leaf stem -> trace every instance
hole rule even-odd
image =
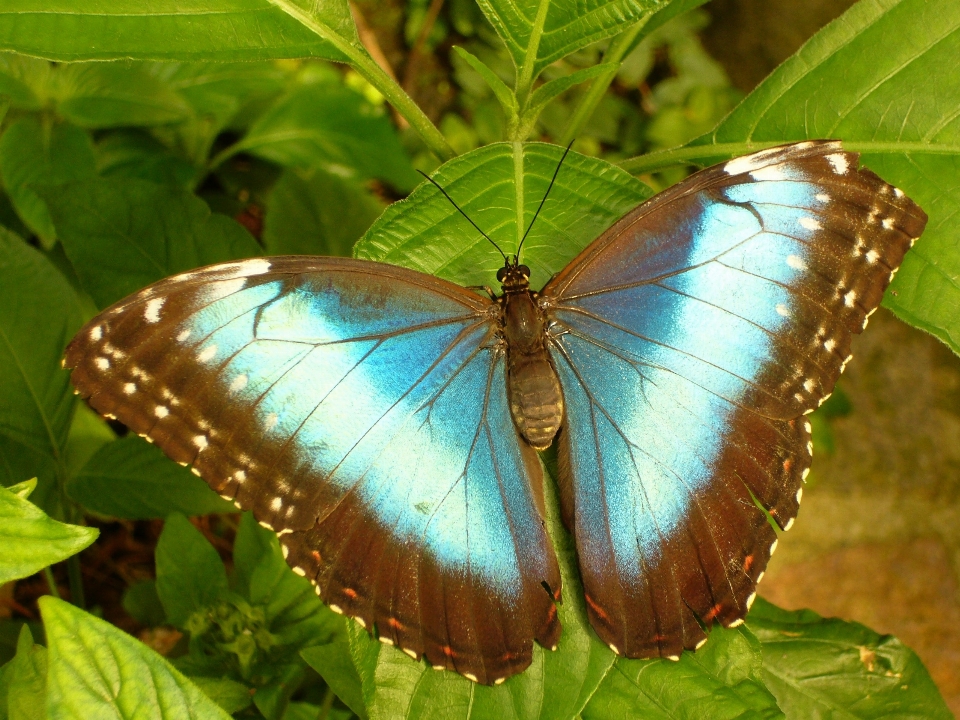
[[[377,89],[418,132],[428,147],[439,159],[446,161],[456,156],[455,152],[437,128],[416,104],[390,76],[361,48],[339,35],[288,0],[271,0],[271,2],[323,39],[330,43],[345,56],[353,68]],[[224,154],[220,153],[215,160]]]
[[[532,28],[523,63],[519,71],[515,88],[515,92],[520,110],[521,116],[526,105],[535,76],[535,70],[540,42],[551,0],[540,0],[535,19]]]
[[[61,599],[60,593],[55,580],[51,568],[48,566],[43,569],[43,574],[47,584],[50,595],[58,599]]]
[[[602,62],[614,64],[612,68],[595,78],[582,98],[558,141],[559,145],[568,145],[582,130],[584,125],[589,121],[609,86],[615,78],[622,62],[627,53],[633,46],[635,40],[653,14],[649,13],[613,39],[604,54]]]
[[[654,152],[620,162],[619,166],[634,175],[657,171],[673,166],[687,164],[702,165],[718,159],[737,156],[791,142],[791,140],[782,139],[773,141],[720,143],[700,145],[691,145]],[[897,142],[843,141],[843,148],[850,152],[887,154],[892,153],[941,154],[960,154],[960,144],[941,144],[917,142]]]

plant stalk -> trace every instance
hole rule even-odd
[[[274,4],[323,39],[330,43],[346,57],[354,69],[377,89],[410,124],[420,135],[430,150],[442,161],[451,159],[457,155],[439,130],[398,84],[361,48],[330,30],[301,9],[284,0],[271,0]]]
[[[604,54],[603,62],[615,63],[616,67],[600,75],[593,80],[588,89],[581,99],[563,134],[557,142],[561,145],[568,145],[582,130],[584,125],[589,121],[609,86],[615,78],[621,64],[626,54],[631,48],[632,44],[653,14],[647,14],[628,29],[619,34],[611,43]]]
[[[550,0],[540,0],[536,16],[532,28],[523,63],[518,73],[515,93],[519,110],[518,116],[522,116],[527,103],[535,76],[534,71],[536,65],[540,41],[550,4]],[[520,138],[510,138],[516,140]]]
[[[48,566],[43,569],[43,574],[47,584],[50,595],[58,599],[61,598],[56,582],[52,572],[51,568]]]

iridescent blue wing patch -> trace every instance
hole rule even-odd
[[[77,388],[93,407],[149,439],[278,534],[284,554],[295,571],[313,581],[322,600],[409,654],[487,684],[499,681],[530,664],[534,639],[551,648],[561,633],[554,602],[561,593],[558,565],[544,528],[541,469],[536,453],[518,439],[505,398],[504,358],[496,339],[496,307],[490,300],[436,278],[382,264],[333,258],[282,257],[219,265],[163,280],[103,312],[86,326],[67,349],[65,363]]]
[[[551,320],[550,351],[562,385],[567,410],[558,448],[564,520],[575,535],[590,620],[601,638],[618,653],[631,657],[675,657],[705,641],[704,627],[741,623],[777,540],[760,505],[786,530],[795,518],[812,454],[809,424],[804,417],[826,398],[848,360],[852,335],[863,329],[904,256],[923,229],[927,216],[900,191],[858,166],[858,156],[823,140],[773,148],[698,173],[630,212],[583,252],[542,290],[541,303]]]

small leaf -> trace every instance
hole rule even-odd
[[[8,491],[16,495],[23,500],[28,500],[30,495],[36,489],[37,479],[33,478],[7,487]]]
[[[204,202],[186,190],[137,180],[105,178],[49,188],[44,192],[66,252],[83,286],[100,307],[105,307],[150,283],[172,274],[212,263],[259,255],[259,246],[243,227],[230,218],[212,213]]]
[[[518,108],[514,92],[496,75],[497,74],[478,58],[460,46],[455,46],[454,50],[457,54],[461,58],[483,78],[492,90],[503,108],[509,122],[517,119]]]
[[[191,614],[212,606],[228,596],[228,586],[225,568],[217,552],[196,528],[181,514],[173,513],[166,521],[156,548],[157,593],[163,605],[168,620],[177,627],[184,628]]]
[[[187,188],[191,185],[197,169],[185,158],[172,151],[144,131],[130,130],[120,130],[104,134],[95,147],[99,172],[102,177],[146,180],[155,183]]]
[[[319,167],[348,176],[353,175],[361,179],[380,178],[403,190],[413,187],[419,179],[404,151],[394,128],[383,108],[374,108],[359,94],[347,88],[326,83],[318,83],[299,87],[272,106],[251,126],[246,136],[232,148],[231,152],[249,152],[281,165],[304,168]]]
[[[189,678],[201,691],[225,711],[231,714],[236,713],[249,707],[253,702],[251,688],[243,684],[225,677],[217,678],[201,676],[195,676]]]
[[[785,611],[759,598],[748,617],[748,626],[761,642],[763,654],[763,680],[790,717],[833,717],[851,719],[884,717],[937,719],[947,720],[953,716],[917,655],[892,636],[879,634],[857,623],[832,618],[826,619],[809,610]]]
[[[356,242],[382,212],[383,206],[377,198],[356,182],[318,169],[304,173],[286,169],[269,196],[269,205],[264,224],[263,240],[267,253],[272,255],[301,254],[341,256],[349,257]]]
[[[345,641],[311,647],[301,651],[301,656],[312,668],[318,672],[333,692],[358,716],[364,720],[368,717],[363,699],[361,680],[351,660],[350,645]]]
[[[48,642],[47,717],[51,720],[86,720],[103,717],[126,719],[152,718],[167,720],[229,720],[229,716],[161,656],[121,630],[63,601],[47,596],[39,600]]]
[[[35,644],[29,628],[23,625],[18,640],[16,656],[4,670],[3,682],[8,687],[4,705],[0,710],[3,714],[10,708],[9,720],[47,720],[45,708],[47,677],[47,649],[40,645]]]
[[[7,193],[23,222],[50,247],[57,236],[46,204],[38,193],[41,185],[53,185],[93,177],[96,173],[96,163],[90,139],[86,132],[75,126],[66,123],[44,126],[37,117],[27,116],[14,121],[0,136],[0,175]]]
[[[128,436],[101,447],[79,472],[68,480],[66,488],[69,496],[89,510],[105,516],[129,519],[166,518],[171,512],[179,512],[189,515],[235,512],[233,505],[219,497],[202,481],[185,468],[169,461],[158,448],[135,436]]]
[[[59,562],[79,552],[91,544],[100,533],[96,529],[61,523],[52,519],[32,503],[5,488],[0,488],[0,585],[9,581],[26,577],[54,563]]]
[[[154,627],[164,624],[166,620],[166,615],[156,589],[156,582],[152,580],[145,580],[129,586],[123,595],[122,602],[123,609],[140,623],[149,627]]]
[[[616,34],[645,15],[656,10],[666,2],[655,0],[587,0],[583,2],[552,2],[545,0],[518,2],[514,0],[478,0],[480,7],[505,43],[517,67],[524,65],[531,43],[537,43],[533,74],[534,78],[548,65],[581,48]]]
[[[535,90],[531,96],[526,113],[538,114],[546,104],[562,93],[576,85],[598,76],[617,67],[615,63],[602,63],[597,65],[585,68],[555,79],[548,81]]]

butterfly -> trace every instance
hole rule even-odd
[[[705,643],[710,627],[742,624],[777,540],[767,516],[785,531],[794,523],[813,452],[808,414],[826,399],[850,358],[851,337],[863,330],[906,253],[925,228],[926,214],[903,193],[859,165],[859,156],[830,141],[809,141],[767,149],[700,171],[625,214],[537,292],[529,290],[529,270],[513,255],[497,274],[503,291],[488,296],[435,277],[390,265],[354,259],[305,256],[258,258],[206,267],[159,281],[97,315],[72,339],[64,358],[77,390],[94,409],[129,426],[273,531],[292,570],[313,582],[322,601],[410,656],[484,684],[498,684],[531,664],[533,641],[554,649],[560,638],[561,576],[545,523],[543,479],[538,452],[556,443],[561,519],[574,538],[589,620],[597,634],[618,656],[674,658]]]

